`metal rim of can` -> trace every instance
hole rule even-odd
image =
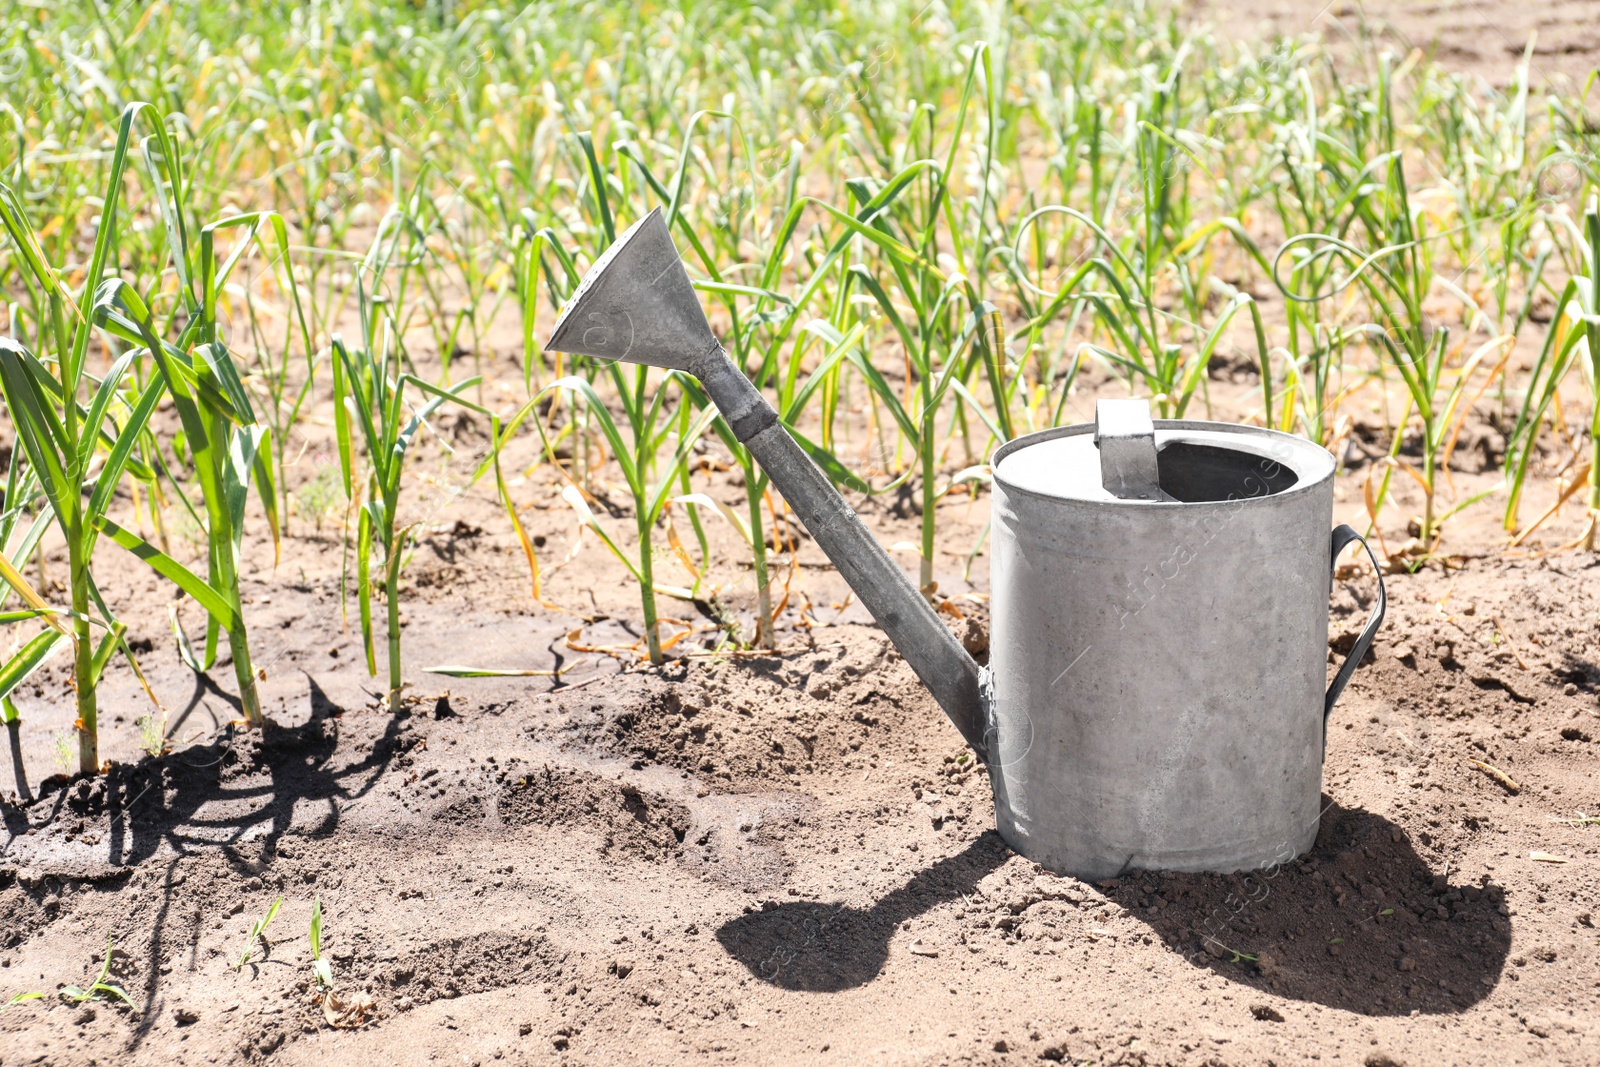
[[[1205,508],[1227,503],[1239,506],[1265,506],[1268,502],[1285,500],[1299,494],[1313,492],[1335,472],[1334,458],[1327,450],[1304,438],[1267,428],[1205,420],[1153,420],[1156,432],[1203,432],[1250,438],[1272,443],[1266,453],[1243,447],[1239,451],[1284,464],[1296,475],[1296,484],[1279,492],[1238,498],[1230,501],[1154,501],[1130,499],[1087,499],[1044,493],[1014,483],[1003,476],[1001,466],[1005,459],[1029,447],[1060,439],[1094,433],[1094,423],[1083,423],[1050,428],[1015,438],[999,448],[989,462],[995,485],[1010,493],[1017,493],[1044,500],[1071,499],[1098,506],[1144,509],[1149,508]],[[1166,447],[1173,441],[1160,441],[1159,447]]]

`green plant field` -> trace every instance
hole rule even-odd
[[[659,662],[683,636],[657,598],[716,598],[708,526],[727,522],[748,549],[753,622],[727,627],[730,642],[771,648],[785,600],[778,574],[795,550],[783,504],[692,380],[542,351],[541,342],[584,271],[624,226],[660,205],[724,345],[845,492],[910,498],[919,514],[918,585],[941,599],[933,564],[944,543],[939,500],[984,492],[988,457],[1006,439],[1082,417],[1081,389],[1149,396],[1161,417],[1201,419],[1218,410],[1313,439],[1349,465],[1374,529],[1412,536],[1385,546],[1392,571],[1447,558],[1451,526],[1476,507],[1501,517],[1513,551],[1573,496],[1588,518],[1573,548],[1593,550],[1600,507],[1600,292],[1595,117],[1586,98],[1517,81],[1501,90],[1444,71],[1419,54],[1334,57],[1309,40],[1240,47],[1158,2],[676,4],[277,3],[159,0],[143,6],[14,6],[1,22],[0,277],[6,300],[0,358],[8,465],[0,527],[0,694],[18,773],[20,718],[6,696],[59,648],[73,657],[80,772],[98,771],[96,684],[115,656],[139,663],[94,574],[102,553],[132,551],[183,596],[171,609],[173,640],[194,671],[212,671],[225,637],[246,725],[261,722],[238,570],[239,541],[253,523],[285,541],[335,528],[348,544],[347,590],[376,675],[374,603],[387,612],[389,705],[403,701],[398,580],[414,537],[399,511],[419,467],[407,445],[442,413],[477,413],[493,427],[477,480],[503,503],[543,611],[541,552],[524,532],[501,445],[522,432],[584,526],[623,561],[640,591],[638,656]],[[1465,428],[1485,426],[1504,439],[1499,488],[1457,493],[1449,468]],[[729,454],[746,490],[742,510],[711,499],[692,458],[703,441]],[[54,528],[70,554],[62,595],[43,585],[41,537]],[[337,467],[302,460],[316,410],[332,418]],[[1423,513],[1403,516],[1391,504],[1396,476],[1422,487]],[[1530,485],[1544,482],[1548,512],[1523,515]],[[1239,368],[1249,386],[1222,394],[1218,366]],[[623,500],[627,522],[601,515],[596,497]]]

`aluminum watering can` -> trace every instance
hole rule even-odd
[[[1226,872],[1281,863],[1309,849],[1318,831],[1326,718],[1381,623],[1386,604],[1381,575],[1375,606],[1331,684],[1325,686],[1332,563],[1358,534],[1332,522],[1334,462],[1325,449],[1291,435],[1245,426],[1184,420],[1152,422],[1145,400],[1100,401],[1095,424],[1050,429],[1010,441],[993,457],[991,662],[981,669],[811,460],[714,336],[658,208],[623,233],[592,267],[559,316],[546,349],[678,370],[697,377],[736,436],[749,450],[990,773],[999,832],[1014,850],[1057,872],[1098,880],[1135,868]]]

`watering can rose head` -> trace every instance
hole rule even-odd
[[[719,347],[658,207],[632,225],[595,262],[563,308],[545,347],[551,350],[693,373],[697,361]]]

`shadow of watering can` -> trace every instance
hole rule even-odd
[[[1099,879],[1134,868],[1227,872],[1279,863],[1308,849],[1317,835],[1326,717],[1384,617],[1381,575],[1375,608],[1331,685],[1325,687],[1331,562],[1358,535],[1343,525],[1331,534],[1334,460],[1304,438],[1247,426],[1180,420],[1153,423],[1143,400],[1100,401],[1095,424],[1050,429],[1005,443],[994,456],[991,663],[980,669],[809,457],[713,335],[658,208],[621,235],[588,272],[554,327],[546,348],[692,373],[965,739],[989,768],[999,832],[1016,851],[1058,872]]]

